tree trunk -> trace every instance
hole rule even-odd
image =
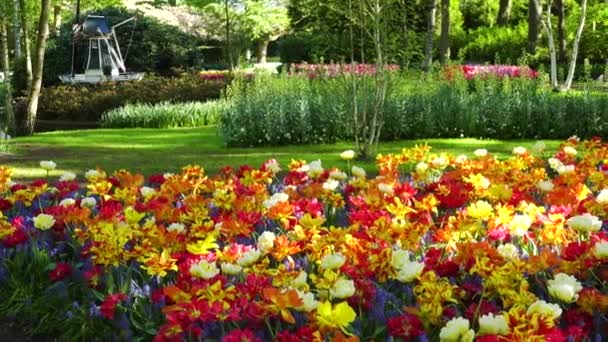
[[[351,111],[353,119],[353,129],[356,149],[360,151],[360,142],[359,131],[360,133],[358,102],[357,90],[358,88],[357,83],[357,79],[354,73],[350,73],[348,76],[351,82],[351,86],[350,90],[352,91],[352,102],[353,110]],[[356,66],[355,59],[355,44],[354,25],[355,19],[353,7],[353,0],[348,0],[349,6],[349,27],[350,49],[350,58],[351,70],[355,70]]]
[[[33,78],[32,69],[32,65],[30,44],[28,28],[27,21],[27,15],[26,11],[25,0],[19,0],[19,11],[21,19],[21,23],[23,46],[23,51],[25,60],[26,76],[26,89],[30,90],[32,83]]]
[[[408,0],[404,0],[400,3],[402,4],[404,13],[403,16],[402,32],[403,34],[404,46],[402,47],[404,51],[407,51],[409,44],[409,32],[407,11],[406,5]],[[409,64],[409,61],[406,62]]]
[[[4,75],[5,94],[4,103],[6,117],[1,123],[6,126],[7,132],[11,135],[15,135],[15,125],[14,114],[12,104],[12,95],[9,57],[8,34],[8,22],[7,18],[0,14],[0,63],[2,66],[2,71]]]
[[[258,63],[266,63],[267,61],[267,52],[268,46],[270,42],[267,40],[263,39],[258,41],[257,46],[257,55]]]
[[[62,22],[61,8],[62,9],[61,3],[58,4],[53,6],[53,23],[51,27],[51,34],[55,34],[59,32]]]
[[[233,58],[232,54],[231,35],[231,27],[229,7],[229,0],[224,0],[225,9],[226,29],[226,43],[227,49],[226,47],[229,64],[229,70],[233,70],[234,66]]]
[[[540,14],[535,3],[536,0],[529,0],[528,9],[528,53],[533,54],[536,52],[536,46],[539,34],[540,28]]]
[[[449,61],[450,57],[450,0],[441,0],[441,35],[440,39],[439,50],[440,60],[441,64],[445,64]]]
[[[376,53],[375,59],[376,74],[374,78],[374,91],[373,110],[369,124],[368,134],[364,138],[364,144],[359,152],[360,158],[367,159],[375,154],[383,125],[384,121],[384,110],[388,89],[388,79],[384,54],[384,40],[383,11],[385,10],[381,5],[381,0],[375,0],[372,6],[373,34],[373,40]]]
[[[33,65],[33,78],[31,87],[29,88],[27,108],[25,120],[23,124],[23,133],[31,136],[34,132],[36,115],[37,115],[38,103],[42,82],[45,48],[46,50],[46,43],[49,31],[48,22],[49,22],[50,0],[41,0],[41,10],[38,25],[38,31],[35,52],[35,62]]]
[[[558,18],[557,33],[559,53],[559,60],[562,64],[566,62],[566,42],[565,11],[565,0],[556,0],[556,5],[558,13]]]
[[[500,0],[498,14],[496,22],[498,26],[507,26],[509,23],[510,19],[510,15],[512,3],[512,0]]]
[[[427,0],[427,27],[425,47],[425,54],[423,67],[424,71],[429,71],[432,65],[433,45],[435,25],[436,14],[437,0]]]
[[[19,4],[18,0],[13,0],[13,22],[14,44],[14,58],[17,59],[21,58],[21,34],[20,29],[19,12],[20,14],[19,8]]]
[[[572,57],[571,57],[569,69],[566,81],[563,88],[565,90],[569,90],[571,87],[574,75],[577,59],[579,43],[581,38],[584,27],[586,16],[587,4],[587,0],[583,0],[581,6],[581,13],[579,25],[576,34],[572,49]]]
[[[557,53],[555,45],[554,40],[553,32],[551,24],[551,8],[552,2],[551,0],[547,6],[547,16],[546,21],[541,19],[542,7],[540,1],[542,0],[532,0],[532,5],[538,14],[539,20],[541,24],[547,33],[547,37],[548,41],[550,56],[550,72],[551,84],[554,91],[559,91],[559,86],[557,76]]]

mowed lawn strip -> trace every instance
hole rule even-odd
[[[227,148],[216,127],[200,128],[152,129],[104,129],[52,132],[37,134],[31,137],[21,137],[13,139],[12,153],[0,156],[0,164],[14,168],[14,178],[24,180],[43,177],[47,174],[39,166],[40,160],[54,160],[57,164],[57,169],[51,172],[49,176],[58,176],[67,171],[72,171],[81,176],[87,170],[99,167],[109,173],[115,170],[123,169],[147,175],[178,171],[184,166],[190,164],[202,165],[209,173],[215,173],[224,166],[238,167],[245,164],[258,167],[268,159],[277,159],[285,170],[292,159],[303,159],[307,161],[321,159],[324,167],[339,167],[345,170],[347,163],[339,158],[339,154],[345,150],[354,148],[354,142],[318,145],[301,145],[255,148]],[[500,141],[463,138],[461,139],[431,139],[409,140],[381,143],[378,147],[378,154],[399,153],[402,148],[412,147],[417,144],[429,144],[435,153],[447,152],[455,155],[464,154],[471,156],[476,149],[484,148],[501,158],[506,158],[511,155],[514,147],[523,146],[529,149],[535,144],[536,140]],[[350,164],[363,167],[370,173],[375,173],[375,162],[371,161],[354,161]],[[546,140],[547,153],[553,153],[561,142],[553,140]]]

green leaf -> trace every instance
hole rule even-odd
[[[146,328],[145,332],[150,335],[155,336],[157,334],[157,330],[151,327],[147,327],[149,328]]]
[[[94,289],[91,289],[91,291],[96,298],[101,301],[103,301],[105,299],[105,295],[102,293]]]

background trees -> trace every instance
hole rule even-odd
[[[448,48],[450,52],[449,58],[474,63],[516,63],[521,60],[535,67],[545,65],[548,70],[550,62],[546,33],[542,28],[533,0],[416,0],[412,1],[395,1],[391,6],[392,23],[387,34],[393,49],[392,62],[410,66],[423,67],[431,60],[446,61]],[[292,27],[290,34],[281,40],[283,60],[289,62],[306,60],[311,62],[348,60],[346,7],[348,2],[333,0],[325,1],[321,4],[308,0],[290,0],[288,6]],[[606,58],[608,42],[608,31],[604,30],[608,10],[608,6],[604,0],[588,1],[588,18],[584,26],[577,60],[578,64],[588,58],[596,76],[600,73]],[[582,0],[551,0],[552,25],[557,33],[555,42],[558,52],[558,75],[565,79],[565,57],[571,55],[572,47],[568,41],[573,41],[578,27],[581,10]],[[366,55],[373,56],[373,49],[368,42],[364,47]],[[542,5],[545,9],[550,0],[541,0]],[[429,25],[432,18],[436,19],[433,25]]]

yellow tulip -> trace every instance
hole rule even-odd
[[[332,307],[332,305],[328,300],[318,305],[316,317],[321,328],[337,328],[341,329],[345,333],[349,334],[346,330],[347,326],[355,320],[356,314],[354,310],[349,306],[347,302],[342,302]]]

